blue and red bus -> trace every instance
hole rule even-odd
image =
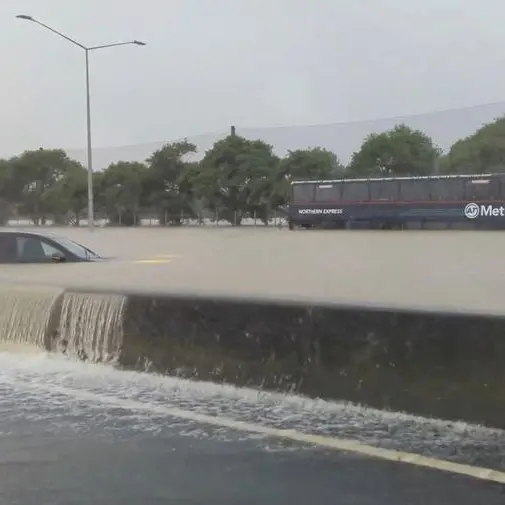
[[[290,229],[301,228],[342,228],[403,229],[414,228],[505,229],[505,172],[500,174],[440,175],[413,177],[388,177],[380,178],[292,181],[291,186],[292,190],[288,216]]]

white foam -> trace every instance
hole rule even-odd
[[[505,437],[503,431],[465,423],[424,418],[404,413],[383,411],[364,407],[346,402],[334,402],[300,396],[269,392],[212,383],[130,371],[122,371],[109,366],[79,362],[56,354],[39,353],[30,355],[8,352],[0,352],[0,383],[42,385],[50,392],[52,387],[63,387],[95,393],[126,400],[130,399],[150,405],[175,405],[212,415],[226,415],[241,419],[254,419],[273,426],[288,426],[317,433],[340,432],[355,429],[368,440],[395,432],[394,437],[398,437],[398,428],[404,426],[410,435],[429,435],[430,428],[437,432],[437,443],[452,443],[466,439],[496,442],[497,437]]]
[[[484,444],[493,447],[499,438],[504,446],[503,432],[465,424],[423,419],[403,414],[386,413],[354,406],[249,390],[130,372],[121,372],[105,366],[81,364],[49,355],[23,356],[0,352],[0,386],[9,387],[14,398],[10,400],[22,405],[21,412],[16,412],[20,420],[38,419],[45,414],[46,420],[54,423],[61,410],[71,411],[81,424],[80,429],[95,430],[102,423],[111,423],[119,432],[124,428],[118,421],[135,421],[135,429],[152,432],[161,432],[169,424],[173,427],[179,422],[179,436],[189,436],[200,439],[208,434],[206,426],[215,430],[212,436],[222,440],[227,438],[227,431],[329,449],[342,451],[469,476],[484,480],[505,483],[505,473],[481,467],[422,455],[417,453],[393,450],[358,440],[362,434],[378,428],[385,422],[388,429],[396,422],[395,438],[405,420],[409,431],[404,430],[403,435],[416,436],[417,427],[425,434],[434,428],[437,434],[452,438],[452,446],[462,450],[461,442],[468,435],[479,437],[471,441],[480,447]],[[325,423],[341,431],[330,436],[316,433]],[[12,408],[0,408],[0,417],[15,415],[16,410]],[[347,428],[355,431],[355,439],[344,438],[341,433]],[[7,393],[0,398],[0,405],[9,401]],[[314,432],[307,431],[309,427],[315,428]],[[380,438],[375,432],[375,443]]]

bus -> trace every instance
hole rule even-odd
[[[292,181],[288,217],[289,228],[315,228],[422,229],[426,228],[485,229],[505,229],[505,173],[498,174],[444,175],[409,177],[395,177]]]

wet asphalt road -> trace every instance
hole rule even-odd
[[[403,465],[369,460],[346,454],[291,448],[272,452],[252,441],[236,441],[197,440],[171,431],[156,435],[129,431],[121,440],[98,433],[76,436],[67,433],[47,434],[42,426],[31,425],[32,435],[3,436],[0,442],[0,500],[3,505],[87,505],[91,504],[124,505],[152,504],[237,505],[243,504],[308,505],[349,504],[358,505],[504,505],[505,494],[501,486]]]
[[[376,444],[412,448],[415,440],[418,452],[436,454],[438,444],[454,454],[460,443],[468,448],[458,460],[469,462],[471,443],[481,447],[480,462],[503,469],[504,438],[500,431],[438,423],[439,439],[433,439],[434,424],[430,421],[323,403],[276,395],[254,396],[251,391],[115,370],[102,366],[77,363],[58,357],[16,355],[0,352],[0,501],[1,505],[175,504],[214,505],[266,504],[441,505],[492,505],[505,503],[505,492],[500,485],[407,465],[370,459],[351,454],[267,438],[226,428],[210,427],[169,415],[168,405],[191,411],[248,420],[257,424],[287,426],[306,431],[313,425],[315,432],[342,434],[346,429],[369,434],[369,443],[375,435]],[[381,424],[394,431],[389,440]],[[487,460],[486,443],[492,456]]]

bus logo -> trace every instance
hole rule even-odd
[[[464,209],[464,215],[469,219],[474,219],[478,217],[480,213],[480,209],[478,205],[477,204],[472,202],[467,204]]]
[[[479,205],[473,202],[466,205],[464,209],[464,214],[466,218],[470,219],[474,219],[478,217],[505,217],[505,207],[502,205],[498,206],[494,206],[490,204],[486,205]]]

